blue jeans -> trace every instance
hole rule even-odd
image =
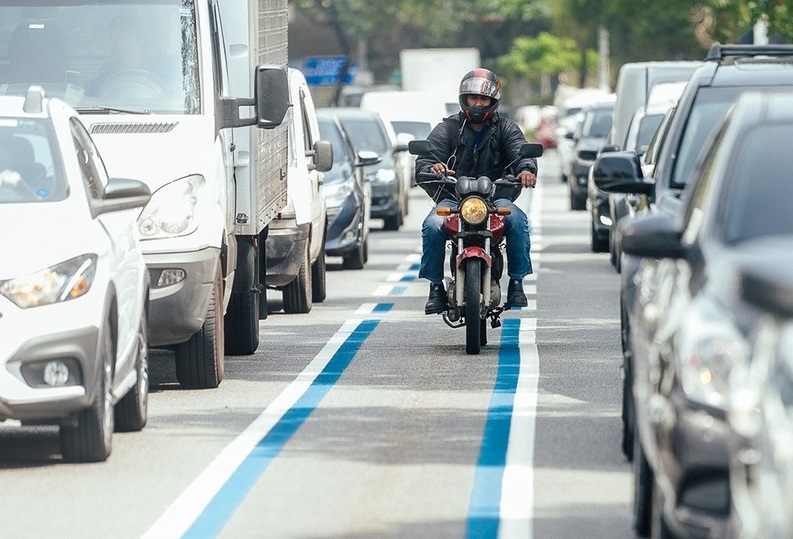
[[[507,272],[510,278],[521,280],[527,275],[533,273],[530,257],[530,227],[527,215],[517,206],[508,199],[497,199],[494,204],[501,207],[508,207],[512,213],[506,217],[506,242]],[[435,213],[437,207],[453,207],[457,205],[456,201],[444,198],[430,212],[424,220],[422,227],[422,255],[419,276],[428,280],[433,283],[439,283],[443,281],[444,275],[446,233],[444,227],[444,218]]]

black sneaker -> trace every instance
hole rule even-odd
[[[431,283],[430,286],[429,298],[425,306],[425,314],[439,314],[445,312],[447,308],[447,294],[442,282],[440,283]]]
[[[528,305],[528,302],[525,294],[523,288],[522,280],[516,279],[510,279],[509,282],[507,296],[507,305],[511,307],[524,307]]]

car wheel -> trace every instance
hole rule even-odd
[[[198,332],[191,336],[189,340],[174,347],[176,367],[176,377],[181,386],[186,389],[205,389],[218,387],[224,376],[224,318],[222,314],[222,301],[223,297],[221,267],[218,261],[215,277],[207,311],[202,327]]]
[[[105,461],[111,453],[112,437],[114,429],[114,415],[111,392],[113,375],[112,366],[115,355],[109,320],[101,338],[100,348],[101,370],[97,374],[94,401],[90,406],[77,414],[75,426],[60,426],[60,437],[61,449],[64,460],[68,462],[98,462]]]
[[[364,244],[363,251],[363,261],[365,265],[368,261],[369,257],[369,252],[368,233],[363,240]]]
[[[144,307],[138,331],[138,341],[135,361],[136,383],[120,401],[115,405],[115,432],[134,432],[142,430],[147,421],[147,415],[149,384],[147,329],[147,313]]]
[[[581,211],[586,209],[586,203],[585,199],[577,196],[575,194],[571,189],[570,191],[570,207],[572,211]]]
[[[362,240],[358,244],[355,249],[343,255],[343,269],[360,270],[364,268],[366,255],[365,256],[366,242]]]
[[[633,462],[634,484],[633,515],[633,524],[634,530],[638,536],[646,537],[650,535],[654,511],[653,508],[654,502],[653,498],[654,476],[641,446],[636,427],[634,424],[634,453]]]
[[[384,218],[384,224],[383,229],[387,231],[398,231],[401,225],[402,216],[398,209],[396,215],[391,215]]]
[[[598,237],[593,223],[590,219],[590,240],[591,251],[597,253],[602,252],[606,252],[608,249],[608,240],[604,240]]]
[[[312,307],[312,298],[313,298],[311,278],[311,267],[308,242],[306,244],[303,255],[303,260],[295,277],[291,282],[284,287],[283,292],[283,308],[285,313],[289,314],[308,313]]]
[[[622,411],[621,416],[623,425],[622,444],[622,451],[628,460],[632,461],[634,454],[634,429],[635,415],[632,397],[632,389],[633,377],[629,358],[626,354],[623,360],[622,375],[623,382],[622,391]]]

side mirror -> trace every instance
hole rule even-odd
[[[430,145],[429,141],[425,140],[413,140],[408,142],[408,150],[410,154],[420,156],[425,156],[430,154]]]
[[[288,85],[288,77],[286,69],[280,66],[270,66],[260,65],[255,68],[254,75],[254,98],[221,98],[222,120],[221,127],[226,128],[242,127],[254,125],[260,128],[271,129],[282,124],[288,110],[292,106],[289,102]],[[254,107],[256,116],[243,118],[239,115],[241,107]]]
[[[357,153],[357,158],[355,164],[356,167],[363,167],[377,164],[381,162],[382,160],[381,156],[377,153],[369,150],[362,150]]]
[[[525,143],[521,145],[519,151],[519,155],[522,157],[536,158],[542,156],[544,151],[542,144],[536,143]]]
[[[313,151],[306,152],[308,156],[313,156],[314,168],[322,173],[331,170],[333,163],[333,153],[331,141],[321,140],[314,142]]]
[[[592,173],[595,184],[600,190],[609,193],[651,194],[654,188],[654,183],[644,182],[641,164],[635,152],[626,151],[601,153],[597,158],[592,166]]]
[[[653,214],[620,221],[618,224],[623,252],[629,255],[641,257],[680,259],[686,258],[689,249],[682,242],[683,231],[675,218],[662,214]]]
[[[101,201],[98,208],[97,213],[106,213],[144,207],[149,201],[151,197],[151,192],[148,186],[141,181],[132,179],[120,178],[110,178],[106,187]]]

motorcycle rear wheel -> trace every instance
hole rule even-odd
[[[466,331],[466,354],[479,354],[481,349],[481,335],[484,330],[480,317],[481,287],[481,264],[479,258],[470,258],[465,263],[465,309]]]

